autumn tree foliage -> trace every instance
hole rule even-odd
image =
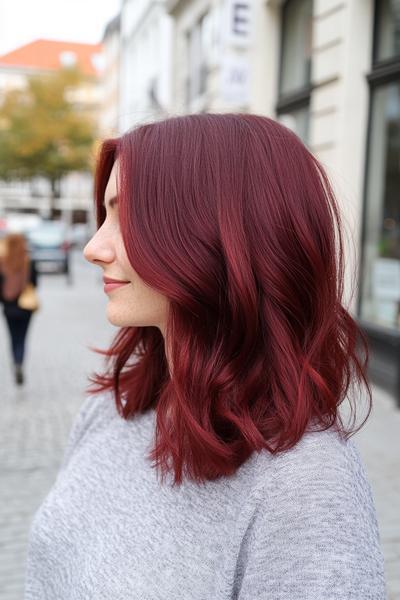
[[[54,209],[54,200],[59,194],[60,182],[65,175],[74,171],[90,171],[96,130],[94,118],[90,111],[90,105],[84,95],[90,93],[90,81],[75,68],[61,70],[51,74],[33,76],[29,78],[25,89],[14,89],[7,92],[0,103],[0,178],[4,180],[29,180],[40,175],[49,181]]]

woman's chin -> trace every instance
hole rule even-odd
[[[129,320],[124,316],[122,312],[117,310],[112,306],[108,303],[106,314],[109,323],[117,327],[125,327],[130,326]]]
[[[158,327],[163,333],[164,329],[160,327],[161,317],[158,313],[152,314],[140,313],[140,309],[136,310],[132,307],[126,307],[122,302],[114,303],[111,299],[106,306],[106,316],[109,323],[117,327]]]

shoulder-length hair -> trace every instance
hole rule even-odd
[[[17,273],[26,269],[29,265],[30,260],[26,240],[22,234],[16,233],[9,233],[5,239],[5,254],[3,258],[4,271],[8,273]]]
[[[99,156],[95,183],[98,227],[105,219],[104,192],[115,159],[119,161],[118,189],[121,232],[130,263],[141,278],[150,286],[168,298],[170,306],[165,338],[174,373],[169,372],[163,336],[157,327],[121,327],[106,355],[107,371],[92,377],[91,393],[113,390],[118,411],[125,419],[155,407],[156,420],[155,443],[149,456],[163,476],[173,469],[175,485],[185,476],[199,482],[233,474],[254,451],[282,452],[294,446],[312,424],[318,431],[333,427],[347,438],[364,425],[371,411],[371,394],[366,373],[368,354],[367,339],[342,303],[344,272],[342,223],[332,188],[322,166],[293,132],[269,118],[246,114],[199,114],[172,118],[140,126],[117,139],[104,141]],[[365,385],[369,402],[368,414],[358,429],[346,429],[338,409],[353,384]]]

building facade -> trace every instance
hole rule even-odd
[[[119,129],[121,133],[137,124],[165,116],[170,109],[171,99],[170,80],[172,69],[172,55],[171,48],[172,20],[166,12],[165,0],[123,0],[121,10],[121,54],[120,71],[121,81],[119,107]]]
[[[120,54],[121,44],[120,40],[121,32],[121,17],[119,13],[108,24],[105,29],[102,42],[104,62],[101,80],[103,90],[102,99],[102,106],[99,126],[101,137],[112,137],[118,134],[119,128],[119,105],[120,83]]]

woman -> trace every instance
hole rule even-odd
[[[95,175],[98,230],[84,250],[85,257],[103,270],[108,320],[120,328],[109,350],[107,371],[94,377],[91,391],[74,424],[58,479],[33,521],[28,559],[26,599],[188,600],[385,599],[383,564],[373,498],[359,454],[338,411],[343,399],[364,385],[371,400],[366,374],[367,345],[356,324],[343,305],[343,255],[338,208],[323,168],[292,132],[267,117],[239,114],[203,114],[172,118],[143,126],[103,145]]]
[[[36,286],[37,282],[37,273],[34,262],[30,260],[24,235],[17,233],[11,233],[4,239],[5,251],[0,263],[0,284],[2,300],[4,307],[3,311],[6,320],[11,342],[11,348],[14,366],[15,383],[21,386],[24,382],[23,363],[24,359],[26,338],[33,311],[20,308],[18,304],[18,298],[29,281]]]

